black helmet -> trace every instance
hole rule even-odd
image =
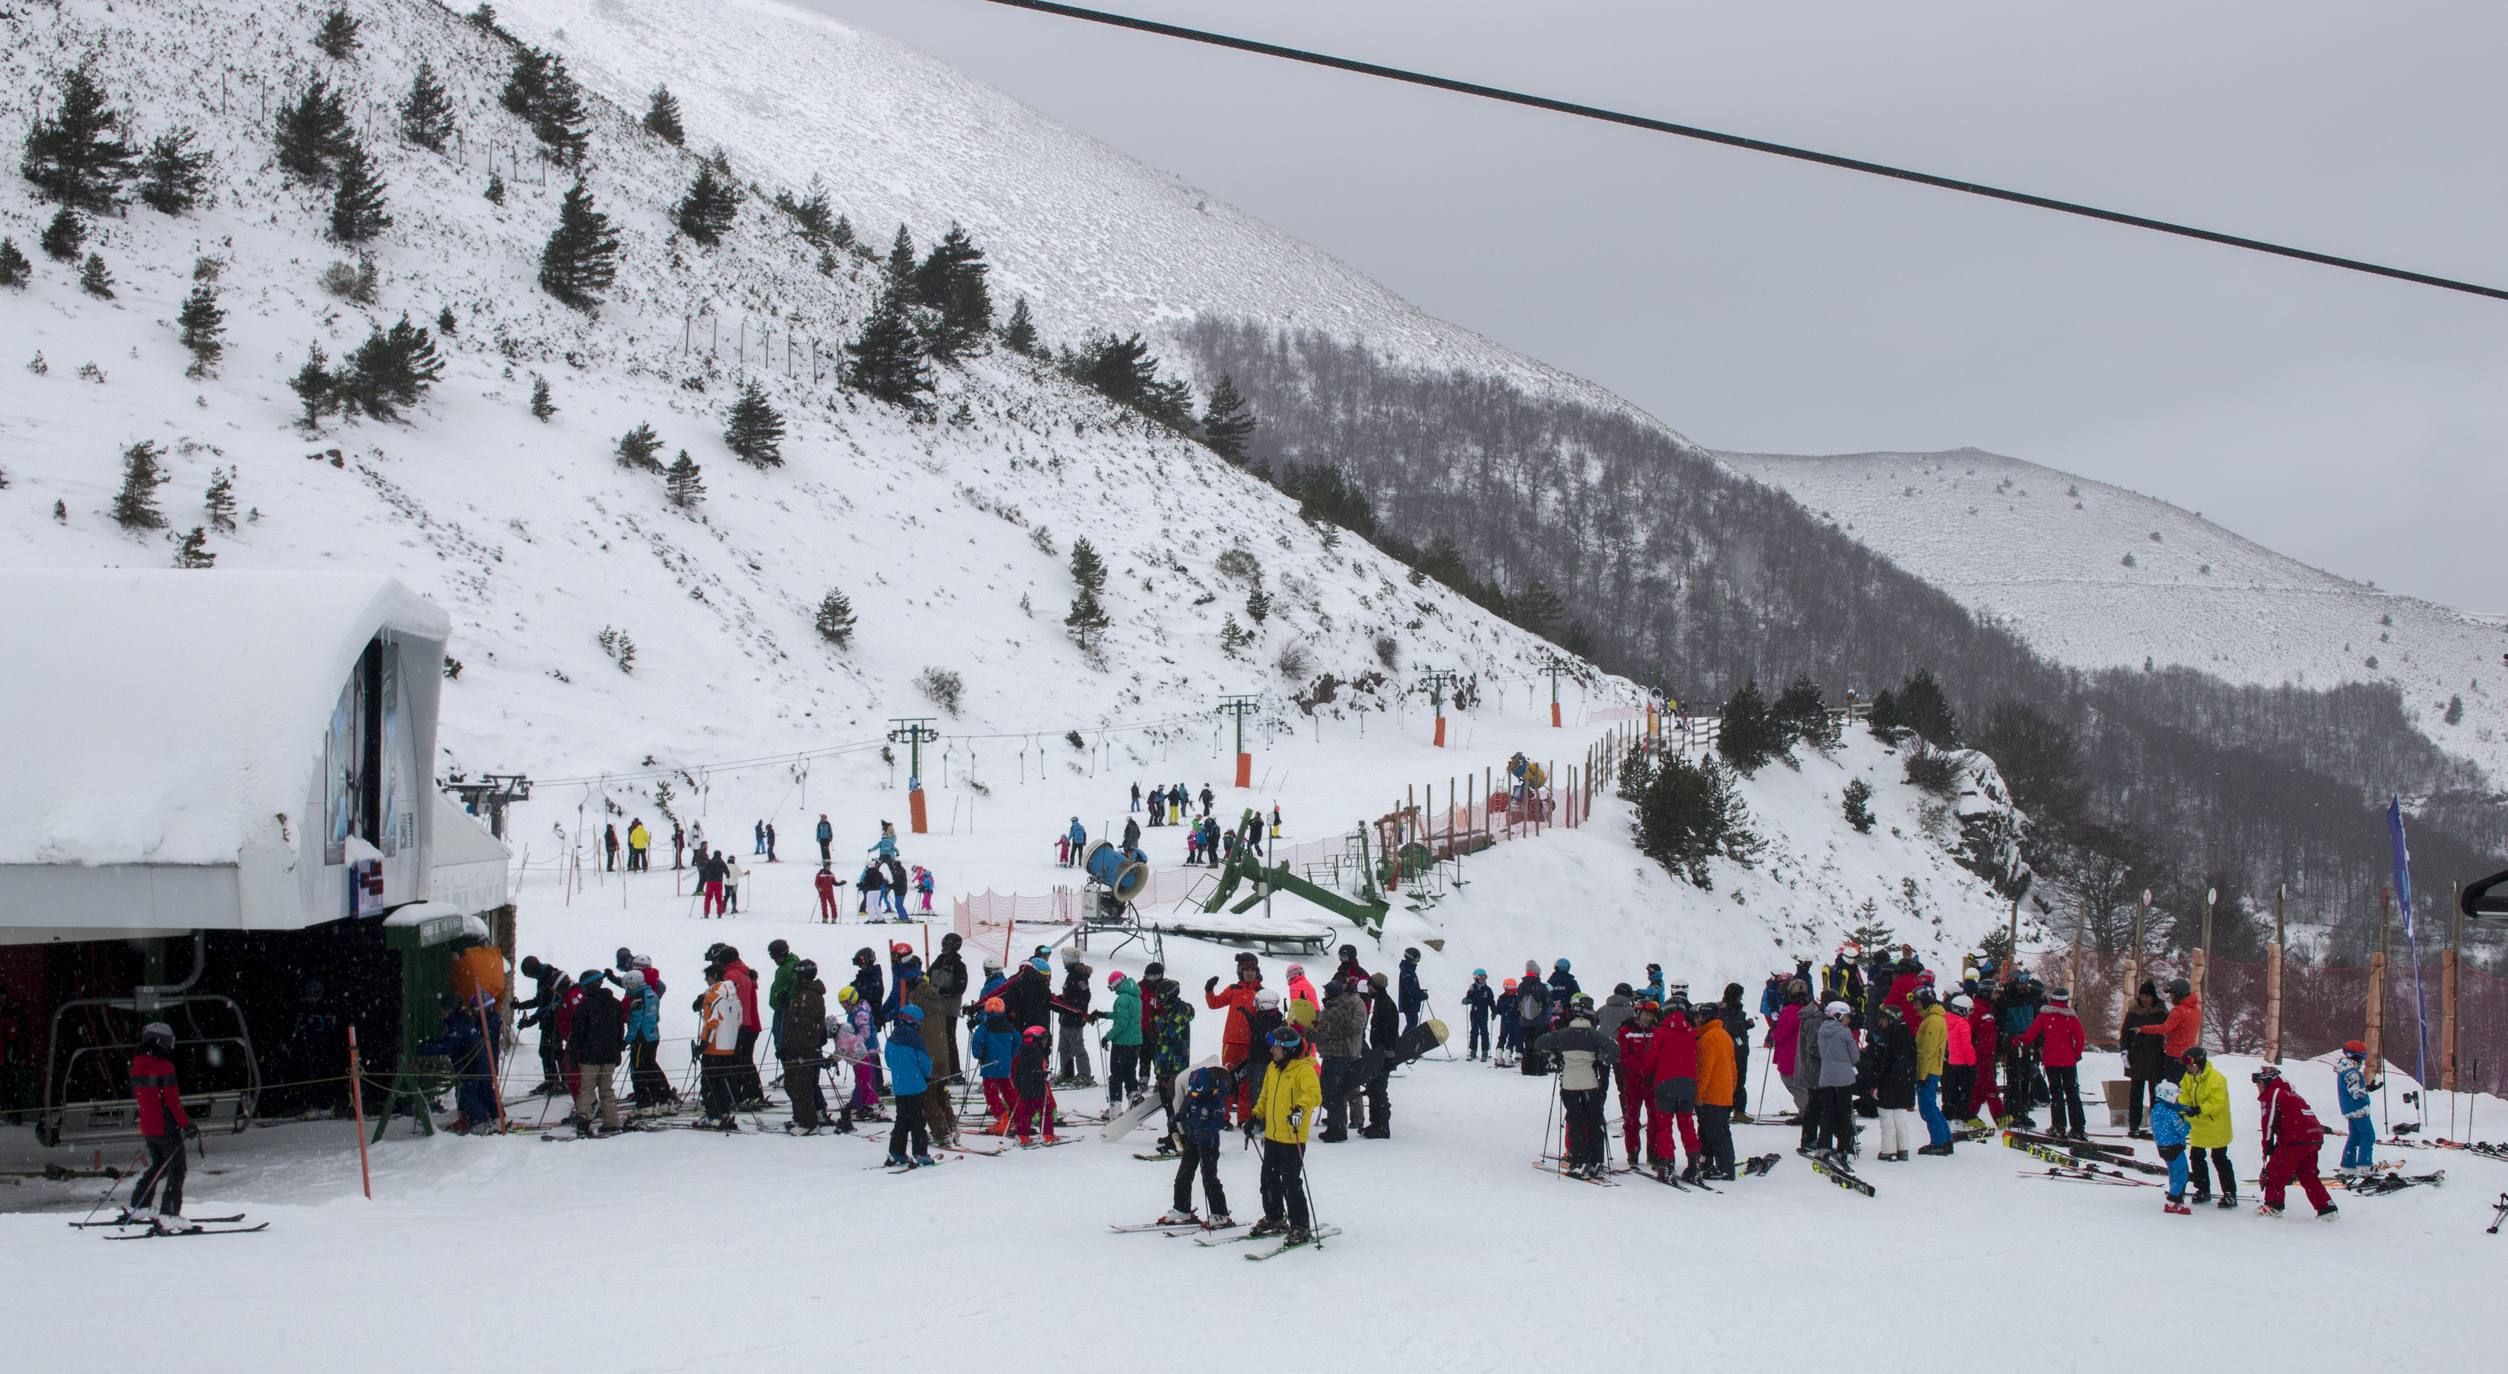
[[[805,981],[815,979],[818,975],[818,967],[814,961],[805,958],[799,961],[796,967],[796,973],[799,978]]]
[[[1421,956],[1421,951],[1416,947],[1406,947],[1403,956],[1407,960],[1418,960]]]
[[[142,1049],[162,1056],[170,1054],[174,1046],[175,1038],[172,1028],[164,1022],[152,1022],[143,1026],[139,1034],[139,1044]]]
[[[597,985],[604,980],[603,970],[593,969],[584,971],[578,978],[579,985],[589,988]]]
[[[740,960],[740,954],[736,948],[727,944],[718,945],[719,956],[726,965]]]
[[[539,977],[544,966],[535,956],[526,955],[520,962],[520,971],[527,977]]]
[[[2190,1047],[2182,1057],[2185,1063],[2198,1064],[2208,1063],[2208,1052],[2199,1044]]]
[[[768,953],[771,959],[779,959],[791,950],[788,942],[780,938],[770,942]]]

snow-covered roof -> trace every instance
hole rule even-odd
[[[434,793],[435,823],[433,834],[427,907],[473,913],[491,910],[507,902],[511,852],[448,794]]]
[[[304,826],[308,783],[321,769],[327,720],[362,651],[380,633],[443,645],[450,630],[445,614],[389,576],[339,572],[43,570],[0,572],[0,639],[17,657],[17,669],[0,678],[0,866],[232,865],[251,850],[293,850]]]

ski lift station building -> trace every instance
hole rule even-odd
[[[343,1104],[346,1027],[359,1026],[362,1050],[387,1073],[410,1028],[436,1022],[435,1006],[405,1006],[409,994],[440,985],[450,946],[488,933],[479,915],[504,908],[506,851],[433,785],[449,618],[390,576],[343,572],[62,570],[0,574],[0,639],[14,646],[19,667],[0,681],[0,1028],[0,1111],[35,1117],[50,1139],[127,1131],[127,1057],[141,1023],[172,1023],[187,1097],[224,1120]]]

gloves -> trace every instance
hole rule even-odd
[[[1218,983],[1218,978],[1214,975],[1206,980],[1205,987],[1206,994],[1215,991]]]
[[[196,1140],[200,1133],[198,1126],[194,1123],[186,1123],[182,1130],[183,1137],[187,1140]]]
[[[1245,1140],[1249,1145],[1254,1139],[1256,1131],[1255,1123],[1250,1119],[1242,1126],[1242,1133]]]
[[[1304,1108],[1294,1108],[1289,1115],[1288,1123],[1291,1134],[1295,1134],[1302,1125],[1304,1118]]]

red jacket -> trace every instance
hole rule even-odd
[[[1243,982],[1205,993],[1208,1008],[1224,1012],[1222,1062],[1232,1068],[1246,1059],[1250,1046],[1250,1021],[1254,998],[1260,986],[1258,981]]]
[[[2267,1157],[2285,1147],[2317,1145],[2327,1133],[2299,1093],[2285,1081],[2275,1077],[2263,1084],[2259,1096],[2262,1147]]]
[[[131,1066],[131,1079],[137,1110],[139,1128],[144,1136],[160,1137],[174,1134],[192,1125],[184,1108],[174,1066],[166,1059],[144,1051],[134,1057]]]
[[[830,871],[823,870],[814,877],[814,884],[819,895],[823,897],[832,897],[836,888],[836,881]]]
[[[1996,1050],[1999,1039],[1999,1026],[1989,1004],[1980,999],[1973,1007],[1968,1019],[1975,1062],[1981,1066],[1990,1066],[1996,1062]]]
[[[758,1009],[757,987],[755,974],[743,961],[734,960],[725,965],[725,976],[733,983],[741,1008],[742,1020],[741,1029],[753,1032],[763,1029]]]
[[[1620,1088],[1624,1097],[1633,1097],[1652,1103],[1654,1042],[1661,1036],[1661,1027],[1641,1027],[1633,1018],[1621,1025],[1616,1034]]]
[[[2182,1060],[2187,1050],[2193,1047],[2200,1029],[2201,1014],[2199,998],[2191,994],[2175,1004],[2163,1022],[2137,1027],[2138,1034],[2160,1035],[2163,1041],[2163,1052],[2167,1057]]]
[[[1697,1038],[1674,1023],[1666,1023],[1653,1038],[1653,1061],[1650,1067],[1650,1081],[1657,1085],[1680,1079],[1696,1081],[1698,1074]]]
[[[2028,1030],[2020,1036],[2018,1043],[2025,1046],[2035,1044],[2041,1047],[2043,1065],[2050,1068],[2071,1068],[2078,1065],[2085,1047],[2086,1035],[2077,1015],[2065,1004],[2055,1003],[2042,1008],[2037,1014]]]
[[[1884,1006],[1895,1012],[1903,1019],[1907,1019],[1910,1008],[1909,1000],[1921,981],[1921,974],[1917,972],[1905,972],[1897,975],[1893,980],[1889,991],[1884,1000]]]

